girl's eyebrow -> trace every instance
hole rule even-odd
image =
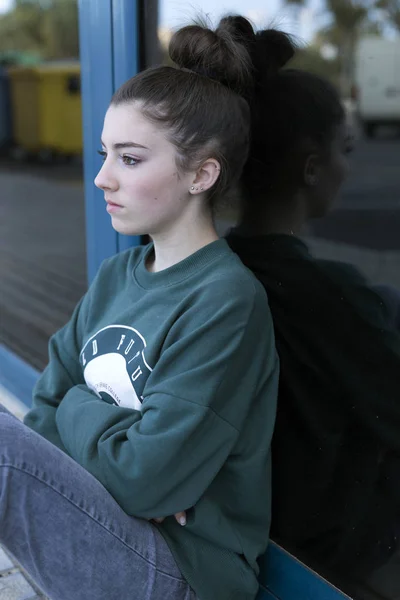
[[[137,143],[128,141],[129,142],[124,142],[114,143],[112,148],[116,150],[119,149],[132,147],[136,148],[140,148],[144,149],[149,150],[147,147]],[[101,146],[106,147],[103,141],[101,139]]]

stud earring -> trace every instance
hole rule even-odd
[[[202,191],[204,191],[204,188],[202,187],[199,189]]]
[[[194,186],[191,186],[190,190],[191,189],[193,191],[195,189]]]
[[[312,176],[310,175],[308,178],[308,184],[312,186],[314,186],[318,184],[318,177],[316,175]]]

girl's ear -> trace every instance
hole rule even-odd
[[[191,194],[201,193],[206,191],[212,188],[218,179],[220,175],[221,167],[219,162],[215,158],[210,158],[205,161],[197,171],[190,190]]]

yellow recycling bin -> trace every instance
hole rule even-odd
[[[24,150],[35,153],[48,152],[55,152],[68,155],[82,154],[82,126],[80,76],[80,65],[76,63],[49,63],[31,67],[17,67],[10,69],[11,94],[14,138],[17,145]]]

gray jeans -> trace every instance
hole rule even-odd
[[[195,600],[196,596],[182,576],[166,543],[154,525],[146,521],[128,516],[100,483],[78,464],[52,444],[25,426],[0,405],[0,542],[21,564],[43,592],[53,600]]]

